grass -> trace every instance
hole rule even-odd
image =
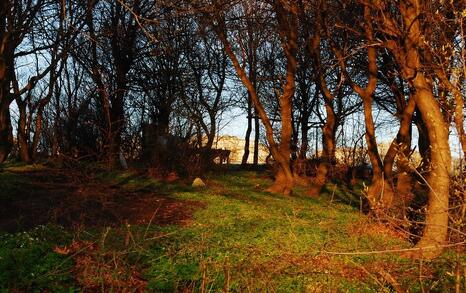
[[[0,235],[0,291],[5,291],[18,289],[30,291],[39,291],[47,289],[54,291],[63,291],[72,288],[73,282],[73,277],[71,273],[73,265],[72,260],[54,252],[52,247],[69,242],[68,234],[59,227],[49,226],[40,226],[30,231]]]
[[[369,251],[409,247],[410,244],[360,213],[357,202],[357,191],[350,194],[344,188],[330,184],[318,200],[306,197],[300,188],[291,198],[262,192],[271,182],[265,173],[236,171],[206,176],[207,189],[195,189],[185,184],[168,184],[129,172],[100,173],[96,179],[126,189],[168,194],[179,200],[202,202],[205,207],[197,210],[189,224],[181,226],[177,225],[159,226],[153,224],[124,226],[120,228],[99,228],[70,231],[51,227],[40,228],[42,237],[35,238],[37,231],[30,231],[25,234],[3,234],[0,239],[0,289],[40,290],[47,288],[53,291],[64,289],[119,291],[123,288],[144,288],[149,291],[169,292],[186,290],[200,292],[234,291],[307,292],[392,292],[395,285],[388,275],[398,282],[401,287],[413,291],[429,290],[433,291],[452,290],[456,281],[456,264],[466,262],[465,256],[450,250],[437,260],[421,263],[390,254],[370,255],[335,255],[327,252],[346,252]],[[16,173],[2,172],[0,176],[0,183],[15,187],[22,177]],[[57,247],[71,249],[65,253],[59,251]],[[36,275],[47,276],[39,279]]]

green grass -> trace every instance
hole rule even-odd
[[[23,172],[30,172],[44,170],[48,168],[43,164],[29,164],[21,162],[7,162],[3,164],[3,166],[4,170],[12,172],[20,173]]]
[[[258,290],[267,288],[273,291],[285,291],[294,292],[304,290],[315,285],[344,290],[366,287],[376,289],[372,284],[333,276],[326,271],[333,267],[346,266],[345,260],[336,258],[316,269],[311,263],[325,251],[348,251],[382,249],[388,246],[405,247],[407,243],[381,235],[376,237],[367,236],[362,238],[358,235],[348,235],[348,228],[357,221],[360,217],[355,209],[346,205],[338,204],[329,205],[328,201],[311,199],[298,194],[290,198],[268,194],[254,189],[255,185],[266,186],[271,183],[258,176],[242,173],[234,175],[216,176],[212,183],[223,186],[195,192],[183,192],[176,195],[180,199],[204,201],[208,207],[197,212],[194,222],[183,230],[173,227],[174,236],[168,237],[158,244],[157,253],[164,252],[162,259],[149,267],[148,274],[152,288],[158,290],[165,288],[169,290],[201,282],[201,267],[208,274],[207,281],[211,289],[218,290],[224,287],[225,269],[229,272],[232,281],[230,285],[233,290]]]
[[[18,289],[29,291],[40,291],[46,289],[54,291],[68,291],[73,283],[73,277],[71,273],[73,264],[71,260],[63,255],[58,254],[53,251],[54,246],[63,244],[69,242],[68,234],[59,227],[49,226],[40,226],[30,231],[0,235],[0,290],[3,291]]]
[[[12,194],[17,194],[18,191],[21,191],[24,186],[23,184],[26,182],[26,179],[22,176],[20,174],[12,173],[8,171],[4,171],[0,173],[0,200],[6,200],[11,199]]]
[[[234,292],[247,291],[294,292],[325,292],[334,290],[344,292],[390,292],[394,289],[379,273],[382,269],[392,275],[403,287],[412,291],[421,291],[421,283],[424,290],[438,291],[454,289],[457,254],[450,250],[437,260],[422,263],[425,278],[419,281],[419,262],[390,254],[360,255],[335,255],[326,252],[347,252],[370,251],[410,247],[409,243],[386,233],[361,229],[365,225],[371,226],[371,220],[359,212],[358,204],[350,205],[350,201],[356,201],[358,190],[347,196],[345,189],[329,184],[326,192],[318,199],[308,198],[300,187],[292,197],[270,194],[263,191],[271,182],[264,173],[235,171],[222,174],[210,174],[206,176],[207,189],[195,189],[185,184],[169,184],[129,172],[116,172],[100,174],[98,179],[126,189],[149,191],[168,194],[176,199],[203,202],[206,208],[197,209],[191,222],[184,226],[172,226],[140,225],[123,227],[119,229],[98,229],[81,231],[77,237],[83,241],[91,241],[98,244],[98,248],[88,252],[94,261],[102,264],[97,277],[102,283],[101,289],[119,291],[118,287],[105,287],[105,277],[110,273],[129,282],[132,269],[121,270],[121,266],[138,270],[147,282],[147,291],[170,292],[184,290],[218,292],[227,287]],[[71,274],[72,258],[55,254],[51,248],[55,245],[70,244],[69,232],[47,228],[40,228],[49,232],[40,232],[48,236],[32,240],[22,234],[4,234],[0,240],[0,289],[17,288],[31,290],[72,288],[80,286]],[[0,183],[14,187],[21,179],[20,175],[5,172],[0,175]],[[458,262],[466,263],[463,254]],[[15,267],[13,271],[7,271],[6,267]],[[37,235],[33,231],[26,235]]]

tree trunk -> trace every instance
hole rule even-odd
[[[409,157],[411,149],[411,129],[412,119],[415,108],[415,98],[411,96],[401,116],[400,127],[396,138],[392,142],[383,161],[383,165],[385,177],[392,186],[395,186],[395,182],[393,177],[393,166],[396,158],[398,170],[396,185],[396,190],[397,196],[394,200],[394,205],[403,216],[409,203],[413,199],[412,190],[412,183],[411,172],[409,164]]]
[[[301,126],[301,145],[298,158],[301,160],[302,160],[306,159],[308,150],[309,148],[309,137],[308,133],[309,133],[308,117],[304,118],[303,116]]]
[[[294,75],[288,70],[287,83],[283,93],[280,98],[281,118],[280,144],[278,150],[279,154],[282,158],[282,163],[280,163],[280,168],[273,185],[268,190],[272,192],[282,193],[286,195],[290,195],[294,184],[294,178],[290,167],[291,149],[292,125],[292,97],[294,93]],[[292,67],[292,64],[288,65]]]
[[[419,15],[424,10],[423,3],[418,0],[410,0],[399,4],[401,15],[405,24],[409,26],[406,41],[401,44],[391,44],[391,49],[395,56],[405,79],[409,81],[411,86],[415,91],[415,101],[424,122],[430,144],[430,158],[429,171],[426,180],[429,189],[425,225],[422,237],[415,247],[421,250],[411,254],[416,257],[431,258],[439,256],[442,251],[442,246],[447,239],[448,225],[449,190],[450,184],[449,171],[451,167],[451,156],[448,138],[449,134],[449,129],[441,110],[441,106],[434,96],[432,87],[422,71],[421,55],[420,51],[425,45]]]
[[[255,113],[254,120],[254,127],[255,131],[254,140],[254,145],[253,162],[253,166],[257,166],[259,161],[259,149],[260,129],[260,123],[259,118],[256,112],[256,111],[253,112]]]
[[[42,133],[43,123],[43,116],[44,108],[47,102],[49,101],[44,101],[39,105],[38,110],[36,115],[35,124],[35,129],[31,145],[29,150],[30,152],[30,157],[32,161],[35,161],[37,157],[37,153]]]
[[[8,5],[8,1],[3,1],[0,5],[0,17],[3,19],[0,22],[0,34],[2,37],[0,41],[3,46],[0,46],[0,163],[2,163],[6,160],[12,149],[13,143],[13,137],[10,112],[9,107],[13,99],[9,96],[11,75],[11,70],[13,55],[13,49],[7,45],[11,42],[6,31],[6,22],[5,22]]]
[[[322,94],[325,102],[325,108],[327,116],[322,132],[322,139],[323,147],[321,161],[318,166],[315,178],[313,179],[307,192],[309,196],[317,197],[320,193],[327,180],[327,177],[330,166],[331,157],[334,156],[335,149],[336,118],[333,104],[334,96],[327,85],[322,67],[320,46],[321,46],[321,34],[320,29],[322,28],[323,20],[324,19],[318,18],[316,22],[316,32],[315,34],[308,44],[308,49],[315,62],[317,68],[316,77],[316,83],[317,87]],[[318,154],[318,128],[316,128],[316,157]],[[316,99],[318,98],[316,90]]]
[[[26,107],[26,103],[22,102],[21,103],[18,98],[17,103],[19,112],[18,127],[17,131],[18,133],[17,138],[18,140],[19,154],[21,161],[27,163],[31,163],[31,159],[29,151],[29,135],[27,127]]]
[[[375,128],[372,113],[372,98],[368,95],[362,95],[363,102],[366,130],[365,138],[366,137],[367,150],[373,170],[373,175],[371,184],[368,189],[366,195],[373,210],[377,213],[378,210],[383,210],[392,207],[394,198],[393,190],[383,171],[383,164],[378,151],[375,133]]]
[[[11,122],[9,107],[9,103],[6,101],[4,96],[0,96],[0,163],[3,163],[7,158],[11,151],[13,144],[13,138]]]
[[[249,152],[250,144],[250,137],[252,130],[252,105],[251,100],[250,93],[248,93],[248,98],[247,119],[247,128],[245,136],[245,140],[244,151],[241,164],[242,166],[246,166],[247,164],[250,151]]]
[[[119,163],[119,155],[121,151],[121,144],[122,134],[125,124],[124,102],[124,98],[126,91],[126,80],[127,64],[117,64],[117,78],[117,86],[116,93],[111,97],[110,116],[110,127],[106,130],[109,132],[108,136],[110,140],[109,144],[108,163],[110,168],[115,168]]]
[[[425,172],[429,169],[430,155],[431,157],[430,143],[428,135],[428,131],[424,121],[423,122],[422,114],[418,108],[416,111],[416,116],[414,122],[417,128],[418,134],[418,143],[419,153],[421,157],[421,163],[417,168],[421,174]]]
[[[383,161],[383,165],[385,177],[391,182],[393,178],[393,166],[396,158],[399,154],[404,160],[403,156],[407,156],[410,152],[411,142],[411,128],[412,120],[415,108],[415,99],[411,96],[403,111],[400,118],[400,127],[397,135],[390,145],[389,149],[388,149]],[[403,171],[407,171],[406,169]]]
[[[413,82],[416,92],[416,102],[422,114],[423,120],[427,128],[431,151],[430,171],[427,177],[427,182],[429,187],[428,198],[428,205],[426,213],[426,223],[421,240],[417,243],[416,247],[423,249],[421,256],[431,258],[436,257],[441,253],[441,249],[437,246],[444,244],[446,240],[448,229],[448,205],[450,181],[449,175],[449,171],[451,167],[451,156],[448,138],[449,129],[443,118],[439,105],[432,94],[432,90],[422,73],[418,73]]]
[[[331,165],[335,157],[336,143],[335,141],[337,125],[335,112],[334,112],[332,100],[325,98],[325,105],[327,116],[325,124],[322,131],[322,142],[323,148],[321,161],[318,166],[316,176],[312,182],[310,187],[307,192],[310,196],[317,197],[321,191],[327,180],[328,173],[331,167]]]
[[[366,196],[370,204],[373,211],[377,213],[391,207],[393,203],[394,194],[391,186],[384,176],[383,169],[383,164],[378,151],[375,133],[375,127],[372,112],[372,96],[376,88],[378,68],[377,65],[377,50],[372,44],[374,41],[373,22],[371,12],[371,8],[368,3],[364,5],[364,26],[367,46],[368,72],[368,83],[364,88],[354,83],[346,70],[346,62],[341,52],[337,48],[333,47],[341,68],[345,74],[355,92],[362,98],[364,113],[366,131],[365,135],[367,147],[367,151],[370,159],[373,170],[372,182],[367,191]]]
[[[214,27],[219,38],[224,46],[225,51],[229,57],[238,76],[247,89],[251,96],[252,101],[259,117],[264,125],[271,154],[278,164],[278,169],[274,183],[267,191],[282,193],[286,195],[292,194],[292,189],[294,184],[293,175],[290,165],[290,156],[291,122],[291,117],[292,97],[294,94],[294,76],[296,68],[296,60],[295,56],[297,44],[297,22],[296,15],[290,13],[292,23],[289,31],[282,31],[288,38],[287,42],[283,42],[282,46],[287,56],[287,67],[286,82],[283,93],[279,100],[281,108],[282,121],[281,140],[278,146],[275,140],[273,129],[269,118],[265,109],[258,96],[254,85],[241,65],[236,55],[233,51],[231,44],[228,40],[225,30],[225,24],[222,19],[217,19],[219,25]],[[277,14],[279,19],[280,24],[284,30],[289,26],[283,24],[288,21],[284,14],[287,14],[279,2],[274,2],[275,9],[279,10]]]

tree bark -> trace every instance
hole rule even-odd
[[[260,129],[260,123],[259,118],[256,112],[256,110],[254,110],[255,115],[254,116],[254,131],[255,129],[254,138],[254,143],[253,162],[253,166],[257,166],[259,161],[259,149]]]
[[[411,173],[412,174],[409,164],[409,157],[411,150],[411,138],[412,120],[416,104],[414,96],[410,98],[403,111],[400,122],[400,128],[396,137],[392,142],[384,158],[383,163],[384,173],[388,183],[396,188],[396,195],[393,206],[398,217],[398,218],[403,219],[409,204],[413,199],[412,188],[413,185]],[[393,175],[393,166],[396,158],[398,170],[396,183]]]
[[[18,110],[19,110],[18,127],[17,131],[18,133],[17,139],[18,139],[19,154],[21,161],[27,163],[31,163],[31,158],[29,152],[29,137],[27,126],[26,107],[26,103],[21,101],[17,98]]]
[[[439,255],[443,250],[437,246],[444,244],[446,240],[448,229],[448,217],[450,177],[449,172],[451,165],[451,155],[448,140],[448,125],[443,121],[443,117],[438,103],[433,96],[431,88],[424,76],[418,72],[416,77],[413,82],[413,85],[416,90],[416,103],[423,114],[423,120],[428,130],[431,152],[430,171],[427,177],[427,181],[429,189],[428,196],[428,204],[426,214],[426,221],[425,226],[421,240],[415,246],[426,250],[421,253],[423,257],[433,258]]]
[[[324,23],[319,11],[319,15],[316,21],[316,31],[314,35],[308,43],[308,49],[316,65],[316,86],[323,95],[326,113],[327,115],[322,131],[322,143],[323,147],[321,160],[318,166],[315,178],[313,179],[307,192],[308,195],[315,197],[319,195],[327,180],[329,169],[333,160],[334,161],[336,144],[335,140],[337,124],[334,108],[334,96],[327,85],[322,67],[320,46],[321,46],[321,30]],[[317,153],[317,127],[316,129],[316,155]]]
[[[250,138],[252,130],[252,104],[250,94],[248,91],[247,114],[247,127],[245,137],[244,153],[243,153],[241,165],[246,166],[247,164],[250,151],[249,152],[250,144]]]
[[[400,124],[400,128],[396,137],[392,142],[384,158],[383,163],[383,167],[385,176],[387,180],[392,181],[393,177],[393,166],[396,158],[399,154],[402,160],[406,159],[405,157],[410,154],[411,138],[411,125],[414,112],[415,108],[415,98],[411,96],[406,106],[401,115]],[[408,171],[405,168],[404,171]]]
[[[428,187],[428,201],[426,215],[425,226],[422,237],[415,247],[421,249],[417,252],[410,254],[415,257],[432,258],[439,256],[442,251],[442,246],[447,239],[448,225],[449,191],[450,183],[449,171],[451,167],[451,154],[448,140],[449,128],[444,119],[439,102],[434,98],[432,86],[422,71],[421,51],[425,44],[425,37],[422,30],[419,16],[425,8],[420,0],[410,0],[398,3],[404,26],[408,29],[404,42],[389,41],[387,45],[394,55],[401,69],[404,77],[415,91],[414,95],[416,104],[420,112],[427,131],[428,139],[430,143],[430,157],[429,172],[426,179]]]
[[[13,143],[13,137],[9,107],[10,103],[5,101],[6,97],[0,97],[0,163],[2,163],[6,160],[12,149]]]

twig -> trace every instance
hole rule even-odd
[[[421,291],[422,293],[426,292],[425,291],[422,279],[422,273],[423,265],[423,261],[424,260],[420,259],[419,266],[419,280]]]
[[[466,241],[456,243],[443,245],[436,245],[421,247],[417,247],[401,249],[382,250],[374,251],[366,251],[346,252],[342,252],[322,251],[319,252],[324,253],[332,255],[367,255],[391,253],[398,253],[414,251],[423,251],[433,249],[443,248],[456,247],[461,246],[466,244]]]
[[[145,232],[143,236],[143,240],[145,239],[148,231],[153,220],[161,205],[159,205],[156,209],[152,215],[148,224],[146,228]]]
[[[384,270],[382,269],[380,269],[379,273],[393,288],[397,293],[406,292],[407,292],[406,290],[402,289],[400,285],[396,279],[390,274]]]

